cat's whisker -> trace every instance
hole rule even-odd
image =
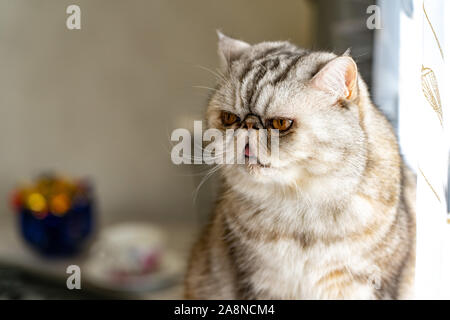
[[[217,79],[217,80],[221,80],[221,82],[227,83],[229,80],[223,75],[222,75],[215,71],[211,69],[204,66],[198,65],[195,66],[206,71],[214,75]]]
[[[220,169],[222,165],[216,165],[203,177],[199,184],[194,191],[193,198],[193,202],[195,205],[198,194],[200,189],[207,180],[215,173]]]
[[[219,91],[217,90],[219,89],[205,86],[199,86],[196,85],[192,87],[194,88],[201,89],[205,89],[213,91]]]

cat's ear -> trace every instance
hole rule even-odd
[[[224,34],[217,30],[218,40],[218,53],[220,61],[220,66],[223,71],[227,70],[230,66],[231,62],[239,58],[245,51],[251,47],[251,45],[247,43],[240,40],[233,39],[224,35]]]
[[[317,88],[332,94],[339,98],[352,99],[356,93],[356,91],[358,73],[356,64],[352,58],[348,56],[340,56],[327,63],[312,79],[312,85]]]

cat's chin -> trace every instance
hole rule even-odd
[[[250,164],[246,164],[234,165],[226,169],[224,173],[225,177],[227,177],[236,182],[241,181],[250,181],[253,183],[269,184],[274,183],[284,183],[284,180],[280,174],[280,170],[277,168],[272,166],[259,164]]]
[[[280,187],[294,185],[300,180],[309,179],[309,175],[305,175],[305,171],[300,168],[299,166],[292,163],[270,163],[270,165],[252,164],[247,163],[245,164],[236,164],[223,167],[222,174],[229,181],[238,184],[242,184],[243,181],[247,182],[265,185],[272,185]]]
[[[258,178],[262,179],[273,176],[275,170],[273,168],[264,166],[259,164],[246,164],[241,168],[244,174],[252,176],[254,178],[258,179]]]

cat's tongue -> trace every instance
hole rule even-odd
[[[253,155],[250,150],[248,143],[245,147],[245,156],[250,157],[254,156]]]

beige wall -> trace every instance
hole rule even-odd
[[[172,130],[181,125],[192,126],[191,120],[201,118],[208,92],[192,87],[198,85],[213,86],[213,76],[196,65],[216,69],[216,29],[251,42],[266,40],[289,39],[301,45],[311,46],[314,38],[312,9],[309,1],[294,0],[290,1],[206,1],[124,1],[0,0],[0,187],[1,215],[7,214],[7,194],[19,180],[30,177],[46,169],[55,169],[64,173],[93,177],[98,191],[102,220],[146,219],[191,220],[197,215],[199,207],[206,207],[209,191],[203,189],[198,206],[193,205],[192,194],[198,179],[192,176],[191,168],[174,166],[170,160],[169,137]],[[70,31],[65,28],[66,8],[70,4],[79,4],[82,11],[82,31]]]

